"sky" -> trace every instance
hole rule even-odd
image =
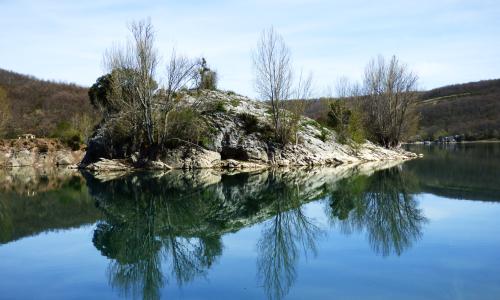
[[[315,96],[324,95],[342,76],[354,81],[361,80],[365,65],[374,57],[395,55],[419,76],[419,89],[429,89],[443,85],[496,78],[500,78],[500,0],[422,0],[418,1],[392,0],[364,1],[308,0],[260,0],[238,1],[221,0],[203,1],[173,1],[87,0],[83,1],[17,0],[0,0],[0,68],[6,69],[40,78],[89,86],[106,71],[101,63],[104,52],[115,44],[126,41],[128,37],[128,24],[135,20],[150,18],[156,32],[158,50],[165,62],[173,49],[194,58],[203,56],[219,76],[219,88],[256,98],[251,54],[263,29],[273,26],[283,37],[291,50],[294,67],[297,71],[312,72]],[[160,66],[159,75],[163,73],[164,67]]]

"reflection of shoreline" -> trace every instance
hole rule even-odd
[[[67,170],[45,170],[27,169],[0,176],[8,190],[0,201],[1,240],[6,242],[45,231],[75,227],[98,221],[92,240],[94,245],[109,261],[108,273],[110,285],[122,295],[153,299],[160,298],[163,285],[170,283],[183,285],[205,275],[223,254],[224,246],[222,236],[261,223],[262,231],[258,242],[257,274],[268,298],[278,299],[286,296],[298,276],[296,268],[301,255],[315,255],[317,240],[324,232],[305,212],[303,204],[326,198],[326,211],[333,225],[348,221],[367,230],[369,241],[374,251],[383,255],[402,254],[419,236],[420,213],[410,194],[412,181],[402,175],[401,161],[386,161],[317,168],[286,168],[268,169],[250,172],[220,172],[210,169],[185,172],[180,170],[164,172],[137,172],[104,177]],[[32,185],[39,191],[32,197],[27,197],[24,186]]]
[[[433,146],[412,146],[410,150],[424,152],[425,159],[406,162],[403,166],[403,170],[415,174],[418,178],[421,191],[452,199],[464,199],[486,201],[500,201],[500,144],[496,143],[488,143],[470,144],[458,144],[451,147]]]
[[[464,141],[461,143],[471,144],[478,143],[482,144],[480,143],[500,143],[500,140],[478,140],[476,141]]]
[[[249,172],[245,171],[239,171],[223,172],[212,169],[203,169],[187,171],[179,170],[173,170],[165,172],[149,172],[117,173],[118,177],[111,179],[107,176],[103,178],[88,173],[84,173],[90,188],[91,193],[102,208],[106,208],[106,201],[102,201],[106,194],[115,194],[117,191],[102,190],[96,193],[95,187],[111,185],[130,185],[134,182],[146,181],[148,186],[153,185],[160,185],[167,188],[156,191],[157,195],[155,198],[161,198],[161,194],[170,194],[169,199],[174,198],[172,193],[181,193],[183,198],[195,197],[200,193],[210,190],[224,203],[223,209],[228,209],[217,214],[227,216],[224,221],[227,226],[217,233],[223,234],[259,223],[270,218],[276,213],[273,208],[265,205],[260,205],[258,213],[250,216],[238,213],[239,204],[248,202],[263,203],[269,202],[269,195],[272,195],[273,185],[279,182],[299,189],[298,201],[288,202],[281,210],[291,209],[312,201],[324,198],[337,188],[337,183],[343,179],[357,175],[369,176],[377,171],[400,166],[404,161],[392,160],[394,161],[380,161],[350,164],[333,167],[272,168]],[[186,233],[190,235],[200,234],[209,229],[208,225],[204,224],[192,228]],[[139,187],[138,194],[143,191]],[[123,198],[131,197],[126,194]],[[126,191],[130,194],[130,188]]]
[[[403,146],[408,146],[423,145],[428,146],[447,145],[466,144],[473,144],[478,143],[476,144],[493,143],[500,143],[500,140],[475,140],[473,141],[465,141],[449,143],[444,143],[434,142],[426,144],[423,142],[414,142],[402,143]]]
[[[174,171],[163,173],[136,173],[105,181],[85,173],[90,192],[104,216],[94,232],[93,243],[102,254],[110,259],[108,273],[110,284],[122,294],[148,298],[159,298],[161,289],[166,282],[175,282],[182,285],[204,275],[223,253],[222,235],[236,232],[257,223],[262,223],[262,235],[258,242],[257,272],[268,298],[278,299],[285,296],[295,281],[298,258],[302,255],[316,254],[316,238],[322,235],[322,230],[303,212],[303,204],[324,198],[340,199],[336,191],[354,188],[354,192],[344,194],[357,196],[357,202],[353,207],[357,214],[350,217],[370,230],[370,242],[375,252],[386,255],[393,252],[399,255],[420,237],[420,224],[424,220],[406,186],[409,182],[401,177],[401,169],[396,162],[389,164],[385,162],[326,168],[317,168],[288,171],[283,169],[264,170],[248,173],[221,174],[210,170],[197,170],[193,172]],[[360,190],[344,181],[354,178],[375,178]],[[376,226],[380,220],[388,220],[386,225]],[[343,202],[353,200],[345,196]],[[332,218],[337,218],[336,214],[328,214]],[[379,221],[370,223],[371,219]]]
[[[43,232],[79,227],[83,225],[95,223],[100,215],[88,193],[87,187],[83,178],[80,173],[74,170],[62,169],[39,169],[28,167],[24,167],[7,171],[0,169],[0,244],[9,243],[25,237],[36,235]]]
[[[4,193],[9,192],[30,196],[33,196],[38,193],[59,189],[63,183],[72,177],[81,177],[80,173],[75,169],[61,168],[45,168],[23,167],[16,167],[18,168],[6,169],[0,169],[0,192]]]

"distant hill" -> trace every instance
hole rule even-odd
[[[495,138],[500,139],[500,79],[497,79],[446,86],[421,93],[421,101],[418,106],[421,117],[420,127],[421,129],[421,137],[424,139],[435,138],[440,135],[464,134],[467,140],[491,139]]]
[[[20,134],[29,133],[44,137],[56,135],[56,129],[71,126],[71,123],[78,123],[84,115],[90,118],[95,118],[95,113],[88,99],[87,88],[71,84],[40,80],[34,77],[20,74],[6,70],[0,69],[0,88],[6,91],[8,100],[11,106],[11,118],[5,131],[7,137],[15,137]]]
[[[40,80],[34,77],[0,69],[0,87],[7,92],[7,97],[12,107],[12,117],[8,125],[6,132],[7,137],[14,137],[23,133],[31,133],[43,137],[57,136],[62,128],[66,128],[73,123],[81,123],[82,117],[90,118],[92,123],[100,118],[93,109],[87,95],[88,88],[71,84]],[[500,79],[495,79],[441,87],[420,93],[420,101],[417,108],[421,115],[420,130],[420,139],[431,139],[441,135],[464,134],[467,140],[490,139],[495,138],[500,140]],[[319,121],[325,121],[329,101],[323,98],[311,102],[306,111],[306,115]]]
[[[435,139],[442,135],[448,135],[463,134],[467,140],[492,139],[500,139],[500,79],[497,79],[446,86],[419,93],[420,99],[417,108],[421,116],[420,125],[420,134],[418,139]],[[329,99],[325,98],[310,100],[305,113],[309,117],[323,123],[326,121],[328,108]]]

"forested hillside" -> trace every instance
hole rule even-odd
[[[500,139],[500,79],[496,79],[446,86],[419,93],[419,100],[417,107],[420,117],[418,136],[412,138],[416,140],[435,140],[440,136],[457,135],[464,135],[466,140]],[[305,111],[306,115],[324,124],[327,123],[329,104],[332,99],[326,98],[310,100]]]
[[[459,134],[463,134],[467,140],[472,140],[500,138],[500,79],[497,79],[447,86],[421,93],[421,102],[417,105],[421,116],[420,125],[421,139],[434,139],[440,136]]]
[[[59,83],[50,81],[40,80],[34,77],[0,69],[0,89],[3,93],[8,104],[8,120],[4,128],[0,128],[0,137],[15,137],[20,134],[31,133],[41,137],[64,137],[78,135],[83,139],[89,129],[97,118],[93,109],[88,99],[87,88],[78,86],[74,84]]]
[[[9,117],[5,127],[0,126],[0,137],[15,137],[20,134],[31,133],[41,137],[54,137],[69,138],[75,135],[79,135],[83,141],[99,118],[98,114],[92,107],[88,99],[87,88],[71,84],[40,80],[30,76],[0,69],[0,94],[4,94],[9,107]],[[447,86],[420,93],[420,100],[417,107],[420,114],[420,126],[418,139],[435,139],[440,136],[463,134],[467,140],[492,139],[500,139],[500,79],[495,79]],[[309,101],[305,114],[325,124],[329,107],[329,100],[325,98]]]

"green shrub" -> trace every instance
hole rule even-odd
[[[262,138],[267,141],[270,142],[277,142],[276,139],[275,132],[273,128],[270,124],[266,123],[259,127],[259,133],[260,133]]]
[[[201,76],[201,80],[200,84],[199,89],[212,90],[216,90],[217,88],[217,81],[218,83],[217,73],[214,71],[208,70],[210,71],[205,71]]]
[[[224,113],[227,112],[226,103],[224,101],[220,100],[213,102],[212,106],[211,111],[216,112],[220,112]]]
[[[179,143],[188,142],[196,144],[200,144],[209,142],[206,138],[209,132],[206,122],[198,112],[191,108],[184,108],[179,110],[171,112],[167,130],[168,134],[169,145],[174,146],[178,145]]]
[[[327,124],[334,129],[337,133],[337,138],[338,142],[343,143],[348,143],[352,142],[356,143],[360,143],[364,142],[365,138],[365,130],[363,124],[362,114],[358,110],[349,108],[344,101],[337,100],[330,103],[330,110],[328,114]]]
[[[200,67],[198,75],[198,90],[217,90],[218,77],[216,72],[210,69],[207,64],[206,60],[203,57],[200,62]]]
[[[243,125],[244,128],[247,133],[251,134],[259,131],[259,127],[258,120],[256,116],[248,113],[240,113],[236,116],[242,121]]]
[[[436,140],[440,138],[441,137],[449,136],[450,135],[446,130],[442,129],[439,130],[433,134],[433,140]]]
[[[230,100],[230,104],[234,107],[238,107],[241,101],[238,99],[235,98]]]
[[[358,111],[354,110],[351,114],[347,130],[348,131],[348,135],[352,141],[353,141],[358,144],[359,144],[363,143],[366,139],[365,128],[364,130],[362,115]]]
[[[329,131],[324,127],[322,126],[320,126],[319,131],[320,129],[320,133],[316,135],[317,138],[324,142],[326,142],[328,139],[330,135]]]
[[[199,145],[205,148],[210,148],[213,144],[213,142],[211,138],[207,136],[202,136],[198,142]]]
[[[320,124],[315,120],[310,119],[306,121],[301,124],[303,127],[308,126],[313,126],[319,129],[320,129],[322,128],[321,124]]]
[[[60,139],[64,144],[68,146],[73,150],[78,150],[83,142],[82,134],[76,129],[68,122],[63,121],[58,123],[56,127],[51,136],[54,138]]]

